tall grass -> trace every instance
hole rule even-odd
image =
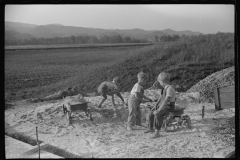
[[[42,50],[34,51],[11,51],[5,52],[5,99],[23,99],[28,98],[45,96],[53,93],[59,90],[64,89],[71,86],[75,86],[79,87],[85,91],[88,87],[92,88],[98,86],[95,83],[99,83],[98,77],[95,77],[95,72],[98,72],[102,68],[113,65],[116,61],[120,61],[125,57],[131,57],[138,49],[143,47],[132,47],[107,48],[99,49],[74,49],[56,50],[40,51]],[[90,81],[96,82],[89,85],[89,80]],[[105,80],[108,76],[106,76],[100,80]]]
[[[177,42],[166,45],[161,43],[153,47],[149,48],[143,52],[140,52],[130,59],[120,63],[115,64],[114,67],[111,67],[112,72],[119,74],[124,81],[121,85],[124,91],[129,91],[134,83],[137,81],[136,74],[142,69],[149,70],[149,82],[147,87],[150,87],[154,82],[156,77],[160,72],[165,71],[171,73],[171,80],[173,85],[177,84],[181,87],[178,91],[185,91],[200,80],[213,73],[217,71],[234,65],[234,48],[233,34],[224,34],[221,33],[213,35],[197,36]],[[127,76],[127,82],[125,80]]]

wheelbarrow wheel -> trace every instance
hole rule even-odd
[[[183,122],[182,118],[180,118],[178,122],[178,126],[182,126]]]
[[[91,112],[89,113],[90,117],[90,121],[93,121],[92,114]]]
[[[171,125],[172,126],[174,127],[174,131],[176,131],[176,129],[178,129],[179,122],[178,121],[176,118],[173,118]]]
[[[188,117],[187,120],[187,124],[189,129],[191,129],[192,128],[191,123],[190,117]]]
[[[71,123],[71,113],[69,112],[67,112],[67,119],[69,123],[70,125]]]
[[[63,114],[65,117],[66,111],[66,109],[64,105],[62,105]]]

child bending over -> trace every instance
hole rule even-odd
[[[112,82],[105,81],[100,84],[98,88],[98,92],[102,97],[103,95],[103,98],[101,102],[99,103],[98,108],[101,108],[102,103],[107,99],[107,95],[113,96],[112,97],[112,102],[114,109],[116,106],[114,100],[114,94],[115,94],[121,99],[123,104],[126,105],[128,104],[126,102],[125,104],[123,97],[122,97],[118,88],[117,84],[119,80],[120,79],[116,76],[114,77]]]

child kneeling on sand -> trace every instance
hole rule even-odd
[[[113,96],[112,97],[112,102],[114,109],[116,106],[114,100],[114,94],[116,94],[122,101],[123,105],[127,105],[128,104],[124,102],[124,100],[119,91],[117,84],[119,80],[118,76],[116,76],[114,77],[112,82],[105,81],[100,84],[98,88],[98,92],[102,97],[103,95],[103,98],[101,102],[99,103],[98,108],[101,108],[102,103],[107,99],[107,95]]]
[[[145,131],[145,133],[154,132],[153,127],[155,127],[155,135],[151,138],[156,138],[160,136],[159,132],[162,126],[164,116],[168,114],[168,110],[170,109],[174,109],[175,107],[175,100],[176,95],[175,94],[175,90],[170,84],[170,74],[165,72],[161,72],[158,77],[157,79],[161,86],[164,87],[161,97],[158,100],[156,104],[151,110],[147,118],[148,118],[149,126],[149,130]]]
[[[128,107],[129,111],[128,120],[127,129],[129,130],[133,130],[133,126],[136,124],[137,125],[141,125],[141,118],[140,103],[146,102],[142,99],[146,99],[150,101],[152,100],[144,95],[144,91],[143,86],[146,85],[148,78],[146,74],[142,72],[141,72],[137,74],[138,81],[133,87],[130,93],[130,95],[128,101]]]

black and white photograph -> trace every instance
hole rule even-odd
[[[235,128],[235,117],[235,25],[236,10],[234,4],[6,4],[4,8],[4,88],[5,108],[4,112],[5,132],[5,159],[42,158],[53,158],[57,159],[74,158],[235,158],[236,133]]]

